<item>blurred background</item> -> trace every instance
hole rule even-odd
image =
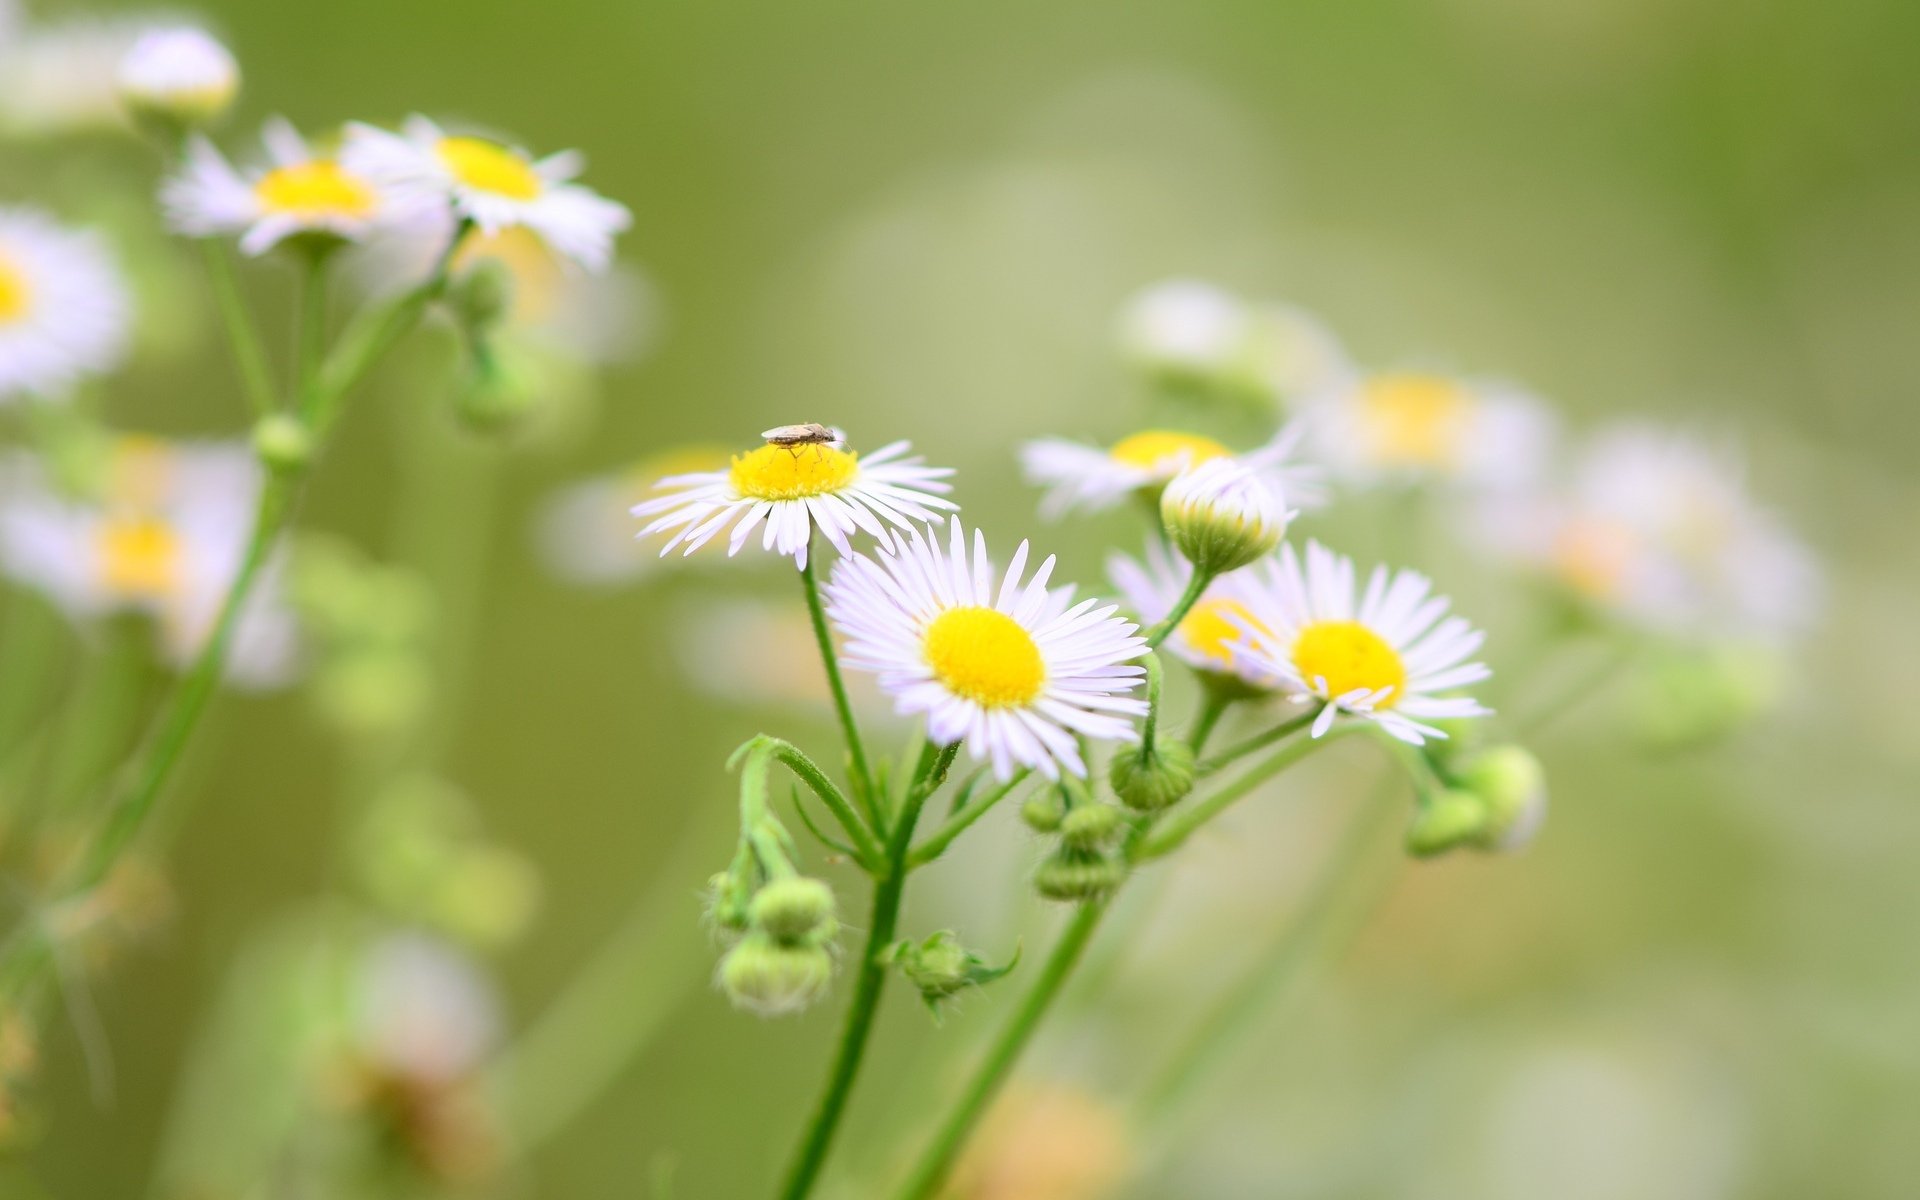
[[[669,5],[584,1],[281,5],[202,3],[248,78],[231,141],[276,111],[307,127],[425,112],[507,130],[536,149],[584,148],[592,186],[634,210],[621,255],[647,277],[632,317],[650,344],[577,401],[567,429],[491,464],[499,492],[469,514],[484,525],[459,714],[437,755],[497,841],[522,853],[540,880],[532,933],[497,959],[509,1021],[532,1019],[648,893],[684,897],[634,976],[649,1041],[526,1167],[518,1195],[632,1197],[666,1177],[682,1199],[762,1195],[812,1098],[845,997],[783,1022],[737,1014],[711,988],[698,891],[733,845],[728,751],[763,728],[830,753],[829,711],[809,702],[814,652],[758,619],[716,620],[739,597],[801,611],[784,567],[745,559],[588,589],[542,567],[541,517],[557,488],[692,440],[742,448],[769,424],[829,420],[870,446],[901,436],[957,474],[957,497],[1002,547],[1032,533],[1095,589],[1107,545],[1137,537],[1122,519],[1041,526],[1013,448],[1042,433],[1108,440],[1139,419],[1141,390],[1114,353],[1114,314],[1142,284],[1186,274],[1318,312],[1363,360],[1510,375],[1553,400],[1572,427],[1643,414],[1739,443],[1752,489],[1816,547],[1829,574],[1825,617],[1796,655],[1778,711],[1714,744],[1653,753],[1623,737],[1622,696],[1581,705],[1537,740],[1555,793],[1549,828],[1525,856],[1396,863],[1392,829],[1378,831],[1375,888],[1203,1093],[1140,1130],[1113,1115],[1215,993],[1277,933],[1379,770],[1361,746],[1330,755],[1295,787],[1269,789],[1126,905],[1113,933],[1132,953],[1089,976],[1032,1056],[1025,1094],[1064,1089],[1027,1127],[1050,1148],[1125,1163],[1115,1197],[1909,1197],[1920,1174],[1919,752],[1913,695],[1920,654],[1915,328],[1920,328],[1920,9],[1883,0],[1741,4],[1694,0],[1350,0],[1297,4]],[[244,945],[333,884],[341,758],[297,694],[223,697],[190,766],[191,812],[171,838],[172,914],[98,989],[83,1037],[55,1022],[42,1047],[42,1136],[15,1167],[20,1195],[140,1196],[163,1149],[186,1063]],[[865,1196],[896,1169],[1014,993],[990,989],[936,1025],[896,988],[842,1149],[835,1195]],[[993,958],[1044,945],[1052,912],[1022,898],[1032,840],[1005,811],[927,877],[905,917],[912,932],[951,926]],[[355,405],[302,521],[382,557],[406,486],[394,446],[411,364],[397,364]],[[174,435],[237,433],[242,406],[217,343],[189,332],[105,397],[115,421]],[[1409,554],[1487,626],[1495,670],[1519,666],[1501,640],[1502,586],[1438,537]],[[0,155],[5,199],[46,192],[65,157]],[[1367,559],[1386,550],[1336,513],[1310,527]],[[865,893],[850,868],[822,866],[856,927]]]

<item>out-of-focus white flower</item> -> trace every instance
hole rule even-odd
[[[570,150],[535,161],[518,148],[478,136],[450,134],[423,116],[410,117],[399,134],[358,123],[349,126],[342,160],[349,169],[399,188],[442,201],[486,235],[519,226],[533,230],[554,250],[591,271],[601,271],[611,262],[614,237],[630,224],[628,209],[570,181],[584,168],[584,157]]]
[[[1326,702],[1311,732],[1321,737],[1341,712],[1375,721],[1390,735],[1413,744],[1447,734],[1425,722],[1487,715],[1489,711],[1468,697],[1449,694],[1491,676],[1484,664],[1466,661],[1480,648],[1485,636],[1459,617],[1443,619],[1449,601],[1433,594],[1428,579],[1414,572],[1375,568],[1363,595],[1357,595],[1353,562],[1310,541],[1304,570],[1291,546],[1254,570],[1257,587],[1250,593],[1252,618],[1243,622],[1238,654],[1246,656],[1301,700]]]
[[[1499,489],[1525,485],[1543,472],[1554,444],[1555,422],[1544,403],[1508,385],[1475,383],[1431,373],[1390,372],[1358,377],[1320,398],[1312,407],[1310,421],[1315,456],[1343,476],[1361,484],[1401,481],[1441,481],[1478,489]]]
[[[1212,576],[1237,570],[1271,553],[1279,544],[1292,517],[1281,495],[1253,469],[1228,459],[1215,459],[1177,476],[1163,491],[1160,504],[1161,519],[1169,540],[1195,568]]]
[[[1318,469],[1295,460],[1305,430],[1296,424],[1283,428],[1266,444],[1239,456],[1215,439],[1194,433],[1164,429],[1150,429],[1131,434],[1105,450],[1067,439],[1049,438],[1026,443],[1020,453],[1026,480],[1048,490],[1041,503],[1041,515],[1053,518],[1074,510],[1100,511],[1114,507],[1138,492],[1148,497],[1184,471],[1218,459],[1231,459],[1259,473],[1270,489],[1294,503],[1312,506],[1326,499]]]
[[[243,172],[236,170],[210,142],[197,137],[189,147],[186,164],[162,186],[161,198],[170,224],[179,233],[197,237],[238,235],[242,252],[258,256],[291,236],[314,235],[351,241],[363,239],[378,225],[404,217],[405,208],[386,187],[343,166],[335,157],[315,152],[290,123],[277,118],[267,123],[262,136],[268,165]]]
[[[1049,557],[1027,581],[1028,543],[1021,542],[1004,576],[998,576],[987,556],[984,536],[975,531],[971,553],[958,516],[949,520],[949,544],[943,553],[936,531],[913,531],[873,558],[854,554],[837,563],[826,590],[828,614],[846,639],[846,666],[875,674],[901,714],[925,716],[929,738],[939,743],[966,742],[972,759],[990,762],[998,779],[1009,779],[1017,767],[1033,768],[1049,778],[1087,772],[1074,736],[1127,742],[1137,736],[1130,719],[1145,715],[1146,702],[1122,694],[1139,686],[1144,668],[1131,664],[1146,648],[1134,625],[1114,615],[1118,608],[1090,598],[1074,605],[1072,587],[1047,588],[1055,560]]]
[[[1254,582],[1251,568],[1218,576],[1164,641],[1164,648],[1198,671],[1230,678],[1252,689],[1263,691],[1273,688],[1278,681],[1249,657],[1234,652],[1245,625],[1259,623],[1251,606]],[[1165,618],[1175,607],[1192,578],[1192,565],[1169,552],[1158,540],[1148,541],[1141,562],[1117,553],[1108,559],[1108,575],[1129,607],[1145,627],[1151,627]]]
[[[240,89],[240,67],[226,47],[202,29],[176,26],[150,30],[142,34],[122,58],[115,75],[121,100],[136,114],[153,114],[191,125],[203,124],[226,112]]]
[[[1738,458],[1694,439],[1643,424],[1627,423],[1604,430],[1591,441],[1578,460],[1567,494],[1533,493],[1484,507],[1476,524],[1484,544],[1502,556],[1542,572],[1593,606],[1644,628],[1680,637],[1781,639],[1805,627],[1818,607],[1822,581],[1813,553],[1748,496]]]
[[[1178,278],[1153,285],[1136,294],[1123,309],[1120,322],[1120,346],[1129,360],[1151,375],[1177,383],[1192,383],[1279,403],[1294,403],[1307,396],[1325,392],[1352,373],[1350,361],[1339,341],[1325,325],[1301,308],[1279,304],[1251,305],[1211,283]]]
[[[770,443],[733,457],[728,469],[669,476],[655,486],[671,494],[634,506],[633,516],[658,516],[640,531],[640,536],[673,531],[661,554],[683,545],[689,555],[732,524],[727,554],[736,554],[756,527],[764,525],[761,547],[794,558],[797,567],[806,567],[812,535],[816,527],[842,555],[851,553],[850,536],[860,529],[886,542],[888,525],[910,529],[914,521],[937,521],[937,512],[958,508],[940,495],[951,489],[943,480],[953,469],[927,467],[920,456],[905,457],[911,445],[903,440],[888,444],[864,458],[845,447],[845,438],[836,430],[833,443],[785,446]]]
[[[104,245],[94,234],[67,229],[35,210],[0,208],[0,403],[26,394],[55,395],[82,377],[111,369],[126,349],[130,305],[124,285]]]
[[[542,559],[557,577],[573,583],[598,586],[619,585],[643,576],[660,561],[653,547],[635,537],[631,509],[646,500],[660,480],[689,473],[725,471],[730,455],[722,446],[686,446],[644,459],[627,470],[593,477],[562,487],[543,504],[537,524],[537,546]]]
[[[444,941],[420,932],[389,935],[371,947],[360,979],[354,1016],[355,1049],[380,1072],[429,1090],[457,1084],[471,1077],[499,1041],[502,1025],[497,994],[489,982],[466,956]]]
[[[1136,1140],[1120,1112],[1089,1091],[1061,1085],[1024,1083],[1009,1088],[988,1113],[978,1134],[956,1166],[949,1200],[1101,1200],[1112,1195],[1133,1171]]]
[[[0,129],[27,136],[54,136],[67,133],[124,127],[126,112],[119,91],[119,67],[133,46],[158,23],[152,17],[82,18],[32,24],[16,17],[9,37],[0,43]]]
[[[681,625],[687,636],[675,639],[674,652],[691,687],[721,703],[750,709],[801,708],[822,714],[830,713],[833,700],[818,654],[791,654],[792,646],[811,646],[815,638],[804,606],[755,598],[704,596],[687,603]],[[897,720],[888,701],[868,675],[851,673],[845,680],[849,698],[864,725]]]
[[[43,593],[72,619],[83,624],[118,612],[152,616],[164,654],[178,665],[191,661],[212,631],[228,589],[241,564],[263,480],[246,443],[168,443],[158,438],[124,437],[115,445],[101,495],[83,499],[59,495],[32,458],[15,454],[0,470],[0,570]],[[297,664],[297,631],[291,611],[281,602],[276,568],[269,566],[240,616],[227,661],[227,678],[240,687],[268,688],[289,682]]]

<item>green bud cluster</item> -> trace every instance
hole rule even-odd
[[[834,968],[831,947],[839,931],[835,899],[829,886],[816,878],[790,876],[769,880],[745,902],[731,872],[715,878],[711,911],[720,927],[745,933],[722,957],[717,980],[735,1006],[768,1018],[798,1012],[822,998],[830,985]]]
[[[1125,814],[1112,804],[1083,802],[1066,809],[1056,827],[1060,845],[1036,868],[1035,887],[1042,896],[1060,901],[1083,901],[1108,895],[1124,880],[1128,869],[1115,850],[1129,825]]]
[[[1109,774],[1110,784],[1120,800],[1130,808],[1140,812],[1158,812],[1178,802],[1191,792],[1195,780],[1196,758],[1190,746],[1176,739],[1158,739],[1152,749],[1136,753],[1122,752],[1114,757]]]
[[[483,948],[504,945],[524,931],[539,903],[540,885],[536,871],[524,857],[485,838],[470,802],[455,786],[436,776],[404,776],[377,793],[353,841],[353,866],[369,896],[381,907],[408,922],[433,928],[463,943]]]
[[[431,699],[432,679],[429,639],[435,618],[433,594],[413,570],[374,562],[348,543],[324,536],[307,535],[296,545],[290,575],[290,597],[317,652],[311,676],[312,699],[328,722],[351,737],[380,736],[406,728],[417,719]]]
[[[1545,818],[1546,790],[1544,771],[1537,758],[1519,745],[1503,744],[1478,751],[1447,767],[1451,785],[1423,799],[1406,836],[1407,850],[1417,857],[1433,857],[1461,847],[1487,851],[1519,849],[1529,841]]]

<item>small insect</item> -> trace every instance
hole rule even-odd
[[[818,423],[804,423],[779,426],[765,431],[761,435],[768,444],[788,449],[796,453],[801,446],[829,446],[838,441],[838,435],[831,429]]]

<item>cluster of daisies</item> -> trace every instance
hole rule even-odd
[[[731,554],[760,532],[761,547],[792,557],[803,570],[816,532],[839,556],[825,585],[826,611],[844,640],[846,665],[873,674],[900,714],[923,718],[932,740],[960,744],[1005,780],[1024,767],[1048,776],[1087,774],[1085,743],[1133,741],[1148,704],[1137,696],[1149,643],[1141,628],[1176,616],[1169,649],[1203,672],[1233,676],[1248,688],[1319,706],[1316,734],[1343,715],[1370,720],[1413,744],[1444,733],[1431,722],[1486,712],[1460,690],[1486,677],[1486,667],[1469,661],[1482,640],[1417,573],[1377,570],[1360,590],[1352,563],[1313,543],[1303,559],[1281,542],[1287,526],[1288,435],[1241,457],[1203,452],[1169,434],[1143,435],[1127,466],[1147,462],[1130,486],[1110,486],[1092,464],[1079,478],[1059,480],[1079,505],[1116,503],[1135,491],[1151,492],[1160,506],[1168,546],[1152,545],[1144,563],[1118,559],[1113,568],[1133,620],[1120,607],[1052,583],[1055,558],[1040,560],[1023,541],[1002,570],[990,557],[983,533],[966,529],[948,498],[947,470],[928,467],[898,442],[864,459],[836,429],[828,441],[802,445],[769,443],[735,456],[725,469],[669,476],[656,485],[667,494],[634,507],[646,534],[671,534],[664,550],[690,553],[726,531]],[[1206,577],[1197,601],[1176,613],[1197,571]],[[856,532],[870,534],[870,550],[852,548]]]

